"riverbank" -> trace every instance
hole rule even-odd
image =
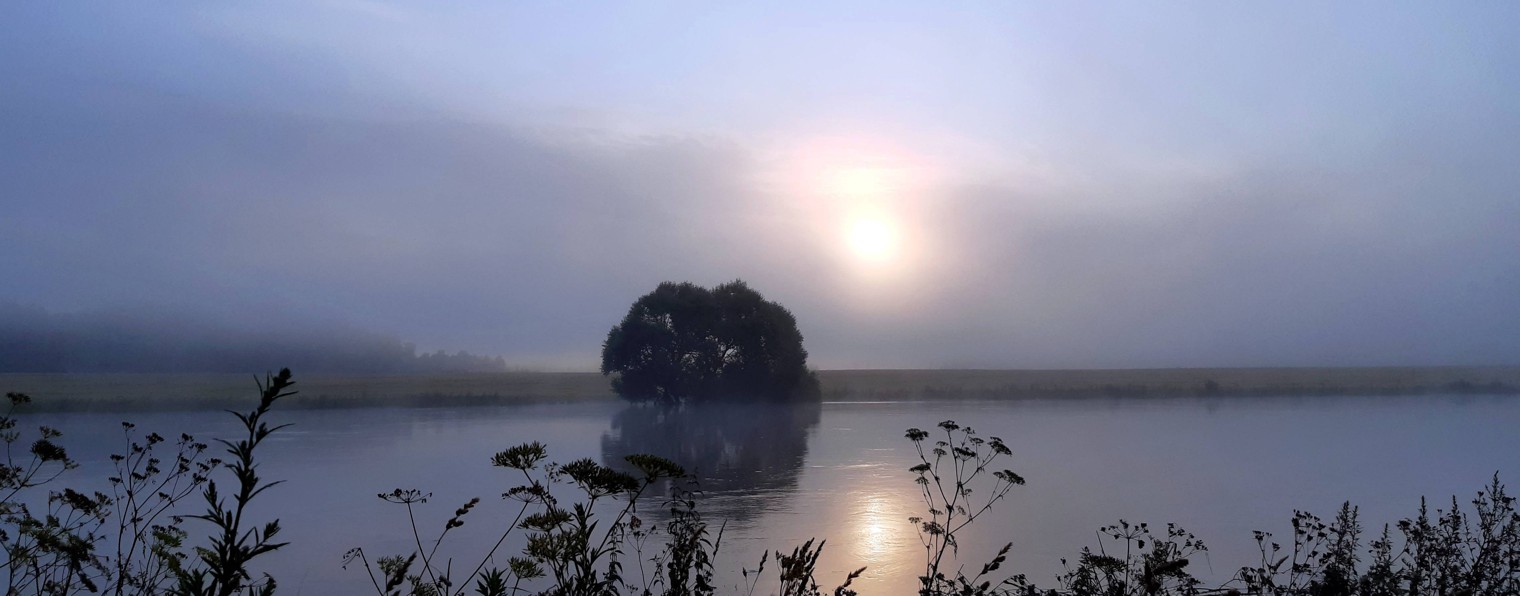
[[[901,401],[946,399],[977,400],[1118,397],[1180,397],[1481,394],[1488,395],[1520,395],[1520,366],[1494,367],[1267,368],[1078,370],[828,370],[818,372],[826,401]],[[462,406],[614,400],[606,378],[596,373],[523,372],[402,376],[302,376],[297,372],[299,394],[286,402],[286,408]],[[242,405],[255,394],[254,376],[217,374],[0,374],[0,390],[30,394],[35,399],[31,411],[97,411],[222,409]]]
[[[983,399],[1133,397],[1324,396],[1345,395],[1378,396],[1448,394],[1520,394],[1520,366],[1503,367],[1372,367],[1350,368],[1200,368],[1076,370],[841,370],[821,372],[825,399],[844,401],[893,401],[927,399]]]

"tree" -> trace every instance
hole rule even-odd
[[[785,400],[818,398],[817,377],[805,367],[807,354],[792,314],[779,304],[769,301],[739,280],[708,289],[689,283],[665,282],[633,303],[623,321],[611,329],[603,346],[601,372],[613,376],[612,387],[618,394],[630,400],[674,403],[718,397]]]

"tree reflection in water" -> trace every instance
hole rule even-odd
[[[807,453],[809,435],[819,422],[821,406],[818,402],[802,403],[743,402],[739,403],[691,403],[675,406],[632,404],[616,414],[601,441],[603,463],[622,469],[624,455],[646,453],[674,460],[696,477],[706,497],[704,511],[740,523],[769,509],[795,488]]]

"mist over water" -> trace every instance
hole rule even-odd
[[[1423,495],[1437,508],[1454,496],[1464,504],[1497,470],[1508,481],[1520,467],[1520,438],[1511,431],[1520,417],[1520,401],[1501,397],[1309,398],[1280,397],[983,402],[827,403],[820,405],[707,405],[674,412],[615,403],[438,409],[365,408],[348,410],[276,411],[275,419],[296,425],[275,435],[260,469],[267,478],[288,480],[255,501],[255,516],[280,518],[290,546],[258,561],[291,594],[361,594],[372,588],[360,570],[340,568],[342,553],[358,545],[377,556],[414,550],[403,509],[375,497],[394,488],[418,488],[435,496],[418,510],[425,540],[471,496],[484,501],[444,546],[460,563],[487,550],[516,510],[497,496],[521,479],[489,465],[490,454],[525,441],[544,441],[554,462],[590,457],[613,465],[629,451],[669,456],[701,476],[706,494],[698,504],[708,521],[726,524],[717,563],[720,589],[737,585],[741,566],[753,569],[764,550],[788,550],[810,538],[827,538],[819,582],[832,586],[859,565],[869,567],[856,584],[865,594],[910,592],[922,551],[908,517],[922,514],[908,468],[915,460],[903,430],[951,419],[1005,440],[1014,454],[1000,463],[1029,479],[964,536],[959,561],[977,567],[1005,542],[1014,543],[1007,569],[1047,586],[1082,546],[1095,546],[1095,529],[1122,519],[1159,526],[1173,521],[1204,539],[1211,552],[1191,570],[1201,577],[1224,580],[1240,566],[1256,563],[1252,529],[1287,535],[1294,508],[1329,515],[1346,499],[1359,506],[1369,533],[1414,513]],[[27,422],[57,426],[81,466],[65,483],[82,489],[105,478],[123,417],[135,421],[141,432],[190,432],[202,440],[232,434],[236,421],[222,413],[38,414]],[[662,519],[657,497],[638,513],[651,521]]]
[[[1211,547],[1185,569],[1212,585],[1259,559],[1254,529],[1287,537],[1295,508],[1331,516],[1344,499],[1360,506],[1365,538],[1430,503],[1465,502],[1495,474],[1520,479],[1520,225],[1520,2],[788,3],[398,3],[388,0],[264,3],[0,3],[0,368],[47,408],[171,408],[245,402],[222,378],[289,366],[312,391],[272,416],[292,423],[259,448],[260,474],[285,481],[251,503],[255,519],[281,517],[290,546],[257,558],[252,571],[273,573],[283,594],[369,594],[369,578],[340,564],[350,547],[379,556],[417,551],[404,509],[375,497],[400,487],[432,494],[418,518],[425,541],[469,498],[483,498],[441,554],[473,567],[517,509],[497,497],[523,479],[490,464],[492,453],[533,440],[547,444],[551,462],[589,458],[616,468],[630,452],[670,457],[701,479],[704,518],[722,531],[718,588],[730,593],[763,554],[826,538],[818,580],[831,588],[862,564],[861,594],[911,594],[922,548],[910,516],[922,515],[905,429],[952,420],[1003,440],[1014,454],[997,464],[1028,479],[959,538],[959,561],[973,571],[1011,540],[1006,570],[1044,586],[1113,522],[1180,523]],[[49,424],[82,465],[59,484],[104,491],[125,417],[144,433],[231,438],[240,428],[226,413],[27,413],[20,428]],[[736,326],[696,299],[645,318],[679,350],[613,339],[632,299],[667,281],[706,287],[742,279],[776,303]],[[627,405],[611,396],[688,399],[765,392],[813,396],[812,368],[827,399],[891,399],[881,403]],[[709,365],[692,385],[656,378],[694,363]],[[654,496],[636,514],[653,525],[669,514]],[[1443,393],[1419,397],[1327,397],[1364,393]],[[675,325],[679,312],[698,313],[702,326]]]

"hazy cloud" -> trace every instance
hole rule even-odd
[[[1243,26],[1226,14],[1185,15],[1175,6],[1134,23],[1075,7],[1017,15],[929,14],[964,35],[933,35],[896,9],[850,26],[838,15],[768,19],[778,40],[724,37],[721,33],[767,34],[737,17],[688,7],[715,29],[673,34],[668,20],[651,14],[620,25],[609,15],[433,13],[368,2],[270,10],[167,7],[159,20],[110,9],[67,15],[68,7],[11,7],[0,37],[0,103],[1,299],[63,312],[178,309],[217,319],[288,317],[336,321],[434,347],[505,355],[510,363],[591,369],[602,337],[634,298],[666,279],[712,284],[739,277],[794,310],[817,365],[1022,367],[1498,363],[1520,362],[1520,259],[1516,259],[1520,144],[1516,43],[1494,29],[1486,8],[1433,16],[1389,9],[1386,24],[1354,26],[1344,41],[1300,15],[1268,14],[1293,23]],[[855,198],[890,211],[905,235],[898,270],[871,275],[842,248],[848,209],[808,176],[861,165],[915,172],[893,198]],[[869,149],[803,150],[816,138],[854,138]],[[536,20],[547,32],[584,24],[572,43],[528,31]],[[469,20],[498,23],[525,36],[513,45]]]

